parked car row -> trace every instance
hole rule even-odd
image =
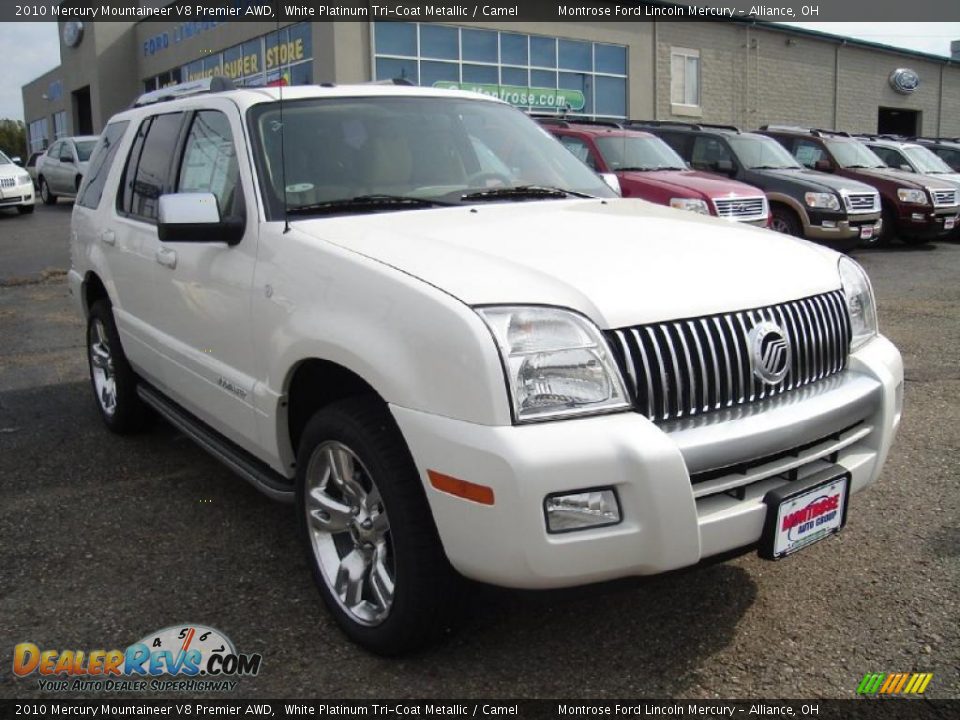
[[[30,176],[20,165],[21,161],[19,157],[9,157],[0,150],[0,208],[15,208],[22,214],[33,212],[34,206],[34,190]]]
[[[74,199],[88,166],[88,161],[100,136],[77,136],[59,139],[43,152],[35,152],[30,155],[25,166],[20,157],[8,157],[0,151],[0,207],[16,207],[22,214],[33,212],[36,190],[46,205],[54,205],[59,197]]]
[[[957,232],[957,216],[960,211],[960,176],[921,142],[906,143],[878,137],[854,137],[845,132],[784,126],[765,126],[752,133],[733,126],[671,121],[631,120],[627,122],[570,120],[554,117],[537,117],[538,121],[574,154],[598,172],[616,174],[624,197],[636,197],[677,208],[766,226],[780,232],[820,242],[841,250],[873,245],[897,236],[910,244],[921,243]],[[955,151],[947,141],[927,141],[946,155]],[[960,162],[960,143],[955,143]]]

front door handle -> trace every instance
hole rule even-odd
[[[171,269],[175,269],[177,264],[177,255],[174,250],[167,248],[161,248],[156,251],[155,257],[158,263]]]
[[[100,237],[103,243],[110,246],[116,246],[116,235],[114,231],[110,230],[106,230],[101,233]]]

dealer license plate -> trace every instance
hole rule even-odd
[[[862,240],[866,240],[870,239],[873,235],[873,226],[862,226],[860,229],[860,237]]]
[[[780,559],[796,552],[839,531],[844,525],[846,520],[850,478],[849,472],[838,466],[834,466],[805,479],[768,492],[764,499],[767,506],[767,515],[758,554],[768,559]]]
[[[944,227],[946,230],[950,230],[955,227],[956,217],[945,218]]]

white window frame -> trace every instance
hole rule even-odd
[[[678,115],[698,116],[702,115],[702,61],[700,49],[677,47],[670,47],[670,90],[671,112]],[[686,103],[687,61],[690,57],[696,59],[697,67],[696,103]],[[683,102],[677,102],[674,97],[674,58],[683,58]]]

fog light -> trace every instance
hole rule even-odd
[[[925,220],[925,215],[921,213],[912,213],[911,217],[913,221],[921,222]]]
[[[822,227],[829,229],[836,229],[838,224],[834,221],[833,221],[826,220],[822,222]]]
[[[616,492],[611,488],[601,488],[547,496],[544,505],[547,529],[549,533],[561,533],[616,524],[622,520]]]

